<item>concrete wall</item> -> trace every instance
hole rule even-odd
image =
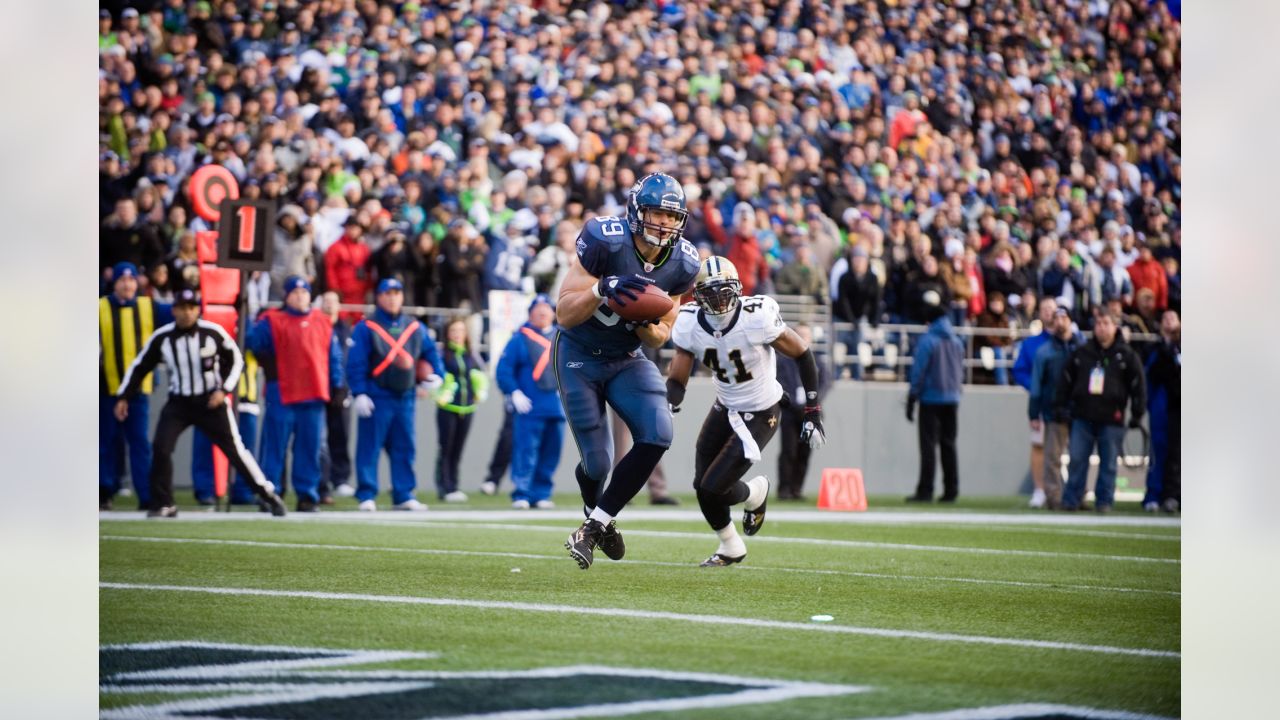
[[[919,465],[915,427],[904,418],[905,384],[863,383],[840,381],[823,402],[829,443],[813,456],[805,486],[807,493],[816,496],[822,467],[861,467],[868,493],[906,494],[914,490]],[[959,448],[961,493],[965,495],[1007,495],[1028,489],[1028,431],[1025,418],[1026,394],[1021,388],[967,387],[960,408]],[[681,412],[675,416],[676,440],[663,462],[673,492],[691,492],[695,439],[715,393],[709,378],[693,378]],[[502,421],[501,397],[492,397],[475,415],[463,460],[463,491],[475,491],[483,480]],[[418,447],[416,464],[422,500],[434,499],[434,470],[437,451],[435,407],[419,402],[416,424]],[[559,492],[577,488],[572,474],[579,457],[568,430],[555,483]],[[175,485],[189,487],[190,433],[186,433],[175,452]],[[776,438],[764,449],[762,472],[776,477],[779,442]],[[164,401],[163,386],[158,382],[151,413],[153,426]],[[389,473],[384,457],[379,475],[382,488],[389,488]],[[935,487],[941,491],[940,467]],[[354,426],[351,438],[354,457]]]

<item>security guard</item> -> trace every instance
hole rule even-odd
[[[330,398],[330,388],[344,386],[341,352],[328,315],[311,307],[311,286],[301,276],[290,276],[284,283],[285,307],[264,312],[249,333],[249,346],[259,358],[272,357],[274,373],[269,370],[265,391],[267,406],[260,452],[264,472],[279,494],[283,494],[283,474],[286,454],[291,434],[293,438],[292,479],[299,512],[315,512],[319,503],[320,463],[320,443],[325,420],[325,408]]]
[[[248,350],[244,354],[245,366],[237,385],[237,401],[235,407],[239,432],[250,452],[256,445],[260,408],[258,404],[260,367],[253,352]],[[192,467],[193,489],[198,503],[202,505],[212,505],[216,503],[212,444],[207,435],[197,428],[193,434],[192,457]],[[230,503],[237,505],[254,504],[256,499],[248,484],[249,480],[237,472],[229,494]]]
[[[111,510],[113,496],[120,490],[122,461],[120,453],[127,442],[131,476],[140,507],[147,507],[150,497],[148,480],[151,466],[151,447],[147,437],[149,402],[153,381],[149,374],[139,382],[139,391],[129,401],[127,421],[118,421],[114,415],[115,397],[126,369],[133,363],[144,343],[156,328],[173,320],[170,306],[151,302],[151,298],[138,296],[138,268],[130,262],[119,262],[113,268],[113,293],[99,299],[99,384],[100,406],[99,429],[99,466],[100,510]]]
[[[428,507],[415,498],[416,478],[413,466],[416,451],[414,431],[415,388],[429,393],[441,387],[445,371],[435,344],[428,336],[422,324],[400,312],[404,301],[403,284],[395,278],[385,278],[377,286],[375,311],[354,327],[346,363],[347,377],[357,418],[356,474],[358,507],[363,511],[376,511],[378,459],[385,448],[390,460],[393,509],[420,512]],[[420,382],[417,368],[421,360],[429,366],[429,371]]]
[[[496,378],[499,387],[515,411],[512,461],[513,507],[517,509],[551,508],[552,479],[560,459],[565,423],[563,408],[560,402],[554,370],[550,363],[552,343],[556,332],[554,327],[555,309],[549,297],[540,293],[530,305],[528,320],[507,344],[496,367]]]

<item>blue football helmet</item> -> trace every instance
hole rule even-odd
[[[672,177],[663,173],[653,173],[639,180],[633,188],[628,199],[626,218],[633,236],[637,235],[651,245],[662,247],[674,246],[681,240],[688,216],[684,192],[680,183]],[[647,220],[648,210],[663,210],[677,215],[680,222],[671,228]]]

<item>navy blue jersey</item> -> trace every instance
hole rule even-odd
[[[647,263],[635,248],[630,229],[621,217],[601,216],[586,221],[576,243],[577,256],[584,269],[595,277],[638,275],[651,279],[661,290],[677,295],[687,292],[694,284],[700,265],[698,253],[691,243],[682,239],[678,244],[662,252],[652,264]],[[612,312],[603,301],[594,314],[583,323],[562,332],[582,346],[593,349],[607,350],[608,354],[617,356],[629,353],[639,347],[640,340],[634,331],[626,329],[624,319]]]

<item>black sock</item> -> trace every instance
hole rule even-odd
[[[594,480],[588,476],[582,464],[580,462],[575,468],[575,474],[580,490],[584,505],[589,510],[595,508],[599,499],[601,482]]]
[[[646,443],[636,443],[614,469],[611,480],[599,502],[599,507],[612,516],[617,516],[625,505],[643,488],[667,448],[662,446]]]

